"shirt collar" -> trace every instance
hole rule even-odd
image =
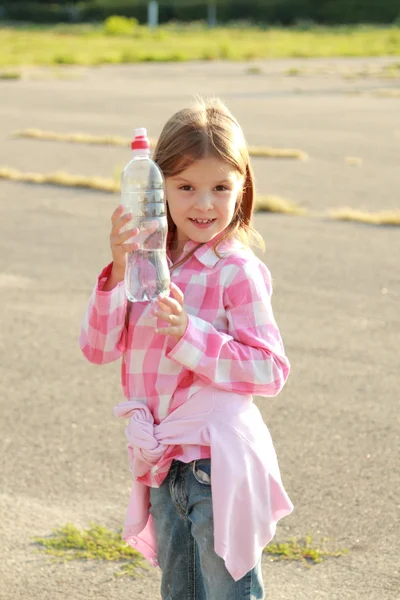
[[[216,254],[214,250],[214,246],[218,238],[213,238],[212,240],[202,245],[194,252],[193,256],[201,263],[205,266],[211,268],[215,266],[220,259]],[[218,253],[222,256],[232,251],[232,250],[244,247],[241,241],[236,238],[230,238],[221,242],[218,247]],[[192,241],[188,241],[185,245],[181,256],[182,258],[194,249],[198,244]]]

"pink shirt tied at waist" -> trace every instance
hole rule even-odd
[[[282,484],[277,459],[269,432],[251,397],[216,391],[211,387],[193,396],[190,401],[171,413],[160,425],[155,425],[151,413],[143,403],[135,401],[122,402],[115,409],[116,416],[130,419],[126,431],[133,475],[133,485],[123,533],[124,539],[143,554],[152,564],[157,565],[154,526],[149,510],[149,487],[141,481],[144,474],[153,469],[168,472],[172,459],[167,456],[173,445],[203,444],[211,446],[211,473],[214,525],[215,552],[224,559],[227,569],[235,580],[240,579],[256,565],[264,548],[274,536],[277,521],[292,512],[293,506]]]
[[[268,430],[252,400],[252,395],[274,396],[281,390],[289,374],[289,365],[272,311],[270,298],[272,289],[269,271],[249,250],[231,242],[226,242],[218,248],[223,258],[216,257],[211,243],[203,245],[182,265],[172,272],[171,278],[185,294],[185,309],[189,318],[187,330],[178,343],[171,337],[153,333],[158,321],[151,313],[151,303],[132,303],[128,329],[125,325],[127,301],[122,282],[109,292],[102,289],[111,269],[111,264],[101,273],[89,303],[81,329],[80,346],[88,360],[96,364],[106,364],[122,357],[121,374],[123,388],[127,401],[116,406],[115,415],[129,419],[127,430],[133,482],[123,537],[155,565],[157,551],[152,517],[149,513],[149,486],[158,487],[165,478],[174,458],[186,462],[211,456],[215,544],[215,551],[223,558],[230,573],[237,580],[255,566],[265,545],[272,539],[278,520],[291,512],[293,507],[282,485],[276,456]],[[193,242],[187,242],[184,253],[193,249]]]

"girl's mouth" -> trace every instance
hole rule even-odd
[[[214,223],[216,219],[189,219],[193,225],[197,227],[198,228],[205,229],[209,227]]]

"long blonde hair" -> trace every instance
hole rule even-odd
[[[251,221],[254,208],[255,194],[254,176],[246,143],[241,127],[223,102],[217,98],[199,99],[193,107],[182,109],[172,116],[165,125],[158,140],[154,153],[154,159],[161,169],[166,178],[177,175],[196,161],[211,156],[221,159],[233,166],[243,178],[243,187],[239,195],[235,211],[231,222],[213,248],[218,257],[218,247],[224,240],[234,237],[239,238],[245,246],[256,245],[264,250],[264,242],[261,236],[253,227]],[[168,210],[168,223],[169,233],[175,234],[176,229]],[[199,244],[184,260],[186,260],[203,244]]]

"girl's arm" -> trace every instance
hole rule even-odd
[[[109,363],[118,359],[126,349],[126,332],[125,321],[128,301],[125,294],[123,281],[118,282],[112,289],[108,289],[110,287],[109,281],[112,276],[112,263],[101,272],[89,302],[81,327],[79,341],[80,347],[85,357],[92,363],[100,365]]]
[[[229,391],[267,396],[275,396],[280,392],[289,375],[290,366],[285,354],[281,337],[273,315],[271,300],[272,289],[269,271],[261,262],[249,261],[238,268],[235,276],[225,292],[225,307],[229,325],[228,333],[219,332],[209,323],[197,317],[188,315],[189,321],[185,334],[167,356],[194,372],[210,384]]]

